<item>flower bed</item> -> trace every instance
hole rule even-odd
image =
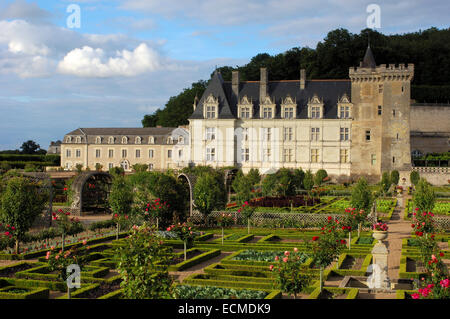
[[[266,291],[243,289],[239,289],[223,288],[211,286],[200,286],[180,285],[176,287],[176,292],[178,299],[263,299],[267,297],[271,292]]]

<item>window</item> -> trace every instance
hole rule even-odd
[[[184,138],[181,136],[179,136],[178,141],[178,143],[184,143]]]
[[[393,117],[395,117],[396,113],[395,109],[393,109],[392,112]]]
[[[343,163],[348,163],[348,150],[346,149],[341,149],[340,152],[340,162]]]
[[[263,117],[264,119],[268,119],[272,118],[272,107],[264,107],[263,110]]]
[[[153,136],[150,136],[149,139],[149,144],[154,144],[155,140]]]
[[[293,162],[293,150],[291,149],[284,149],[284,162]]]
[[[341,106],[340,109],[340,118],[346,119],[350,118],[350,107],[348,106]]]
[[[293,129],[290,127],[286,128],[284,128],[284,140],[287,141],[292,141],[293,137]]]
[[[178,153],[178,157],[181,158],[182,158],[183,153],[182,150],[179,150]]]
[[[148,155],[149,153],[149,158],[153,158],[154,156],[154,150],[152,149],[150,149]]]
[[[320,136],[320,128],[311,128],[311,141],[318,141]]]
[[[340,128],[340,141],[348,141],[349,137],[349,128]]]
[[[101,137],[96,137],[95,143],[97,144],[101,144]]]
[[[76,139],[76,143],[81,143],[81,137],[77,136]]]
[[[271,149],[269,148],[265,149],[264,148],[263,159],[266,162],[271,160]]]
[[[395,163],[395,157],[393,157],[392,160],[393,163]]]
[[[284,118],[289,119],[293,119],[294,117],[294,108],[292,107],[285,107],[284,110]]]
[[[124,149],[122,151],[122,158],[126,158],[127,156],[127,151],[128,150]]]
[[[114,165],[113,163],[108,163],[108,168],[111,169],[115,166]]]
[[[382,106],[380,105],[378,105],[378,114],[379,116],[382,115]]]
[[[141,136],[140,138],[139,136],[135,138],[135,144],[141,144],[141,139],[142,141]]]
[[[269,141],[267,142],[271,141],[271,128],[263,128],[264,137],[264,141]]]
[[[214,118],[216,117],[215,113],[216,115],[216,107],[214,106],[207,106],[206,109],[206,118]]]
[[[241,112],[240,117],[243,118],[250,118],[250,107],[241,107]]]
[[[168,158],[172,158],[172,150],[168,150],[167,155]]]
[[[206,130],[206,140],[211,141],[211,140],[215,140],[215,128],[207,127]]]
[[[376,154],[371,154],[371,164],[372,166],[376,165]]]
[[[113,138],[112,136],[108,138],[108,143],[110,144],[114,144],[115,138],[114,140],[114,136]]]
[[[95,154],[96,158],[100,158],[101,156],[101,151],[98,149],[96,149],[96,153]]]
[[[128,138],[124,136],[123,138],[122,136],[122,144],[127,144],[128,140]]]
[[[215,148],[207,148],[206,151],[206,160],[209,161],[215,161]]]
[[[153,170],[154,166],[154,164],[150,163],[148,165],[149,170]]]
[[[81,151],[82,150],[78,149],[76,151],[76,156],[77,158],[81,157]]]
[[[136,158],[140,158],[141,153],[140,149],[136,149],[135,152],[135,156]]]
[[[383,84],[379,84],[378,89],[379,93],[382,93],[383,91]]]
[[[249,149],[247,148],[243,149],[242,150],[242,162],[248,162],[249,160]]]
[[[319,161],[319,150],[317,149],[311,149],[311,162],[314,163],[318,163]]]
[[[396,138],[398,141],[399,137],[399,133],[396,134]]]
[[[72,137],[68,136],[66,138],[66,143],[71,143],[72,141]]]
[[[66,157],[69,157],[67,158],[71,157],[71,151],[72,150],[68,149],[66,151]]]
[[[320,118],[320,109],[322,109],[318,106],[312,106],[311,109],[311,118]]]
[[[109,158],[113,158],[114,156],[114,150],[110,149],[109,151],[108,149],[108,156]]]
[[[371,132],[370,130],[366,130],[365,135],[365,137],[366,141],[370,141],[371,139]]]

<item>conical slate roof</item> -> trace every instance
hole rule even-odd
[[[369,44],[366,51],[362,63],[362,67],[370,68],[374,68],[376,67],[376,63],[371,49]]]

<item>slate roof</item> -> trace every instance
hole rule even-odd
[[[276,107],[275,118],[281,118],[281,102],[289,95],[297,101],[297,119],[307,119],[307,106],[308,100],[316,94],[319,98],[323,99],[324,105],[324,119],[337,119],[337,104],[339,99],[346,93],[349,98],[351,95],[351,84],[350,80],[310,80],[305,82],[305,89],[300,90],[300,80],[291,80],[287,81],[268,81],[268,95],[275,99]],[[197,105],[198,106],[189,119],[203,119],[203,103],[210,94],[219,99],[219,119],[230,119],[237,118],[237,100],[232,93],[232,86],[231,82],[224,82],[220,73],[215,72],[206,90]],[[245,96],[252,99],[253,105],[253,118],[259,119],[259,103],[260,81],[239,82],[239,99]]]
[[[376,68],[376,64],[374,56],[370,47],[370,45],[369,45],[366,50],[365,55],[363,59],[361,67],[372,68]]]
[[[144,128],[79,128],[65,135],[66,136],[82,136],[82,143],[86,143],[85,135],[89,144],[94,144],[97,136],[103,137],[103,143],[107,143],[108,137],[112,136],[116,138],[114,144],[121,144],[121,137],[125,136],[129,138],[128,144],[135,144],[135,137],[141,137],[142,139],[141,144],[148,144],[148,137],[153,136],[155,141],[154,144],[158,145],[167,144],[166,137],[171,136],[173,131],[178,128],[172,127],[148,127]],[[172,144],[178,144],[175,139]],[[63,144],[66,140],[65,138]]]

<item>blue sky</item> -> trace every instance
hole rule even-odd
[[[293,47],[309,46],[313,48],[331,30],[342,27],[357,33],[366,26],[368,4],[375,3],[381,7],[381,28],[377,30],[385,34],[411,32],[431,27],[448,28],[449,1],[424,1],[415,0],[383,1],[331,0],[137,0],[83,0],[79,1],[59,0],[50,1],[2,0],[0,4],[0,113],[0,149],[17,149],[25,140],[33,139],[46,149],[51,140],[62,139],[64,134],[78,127],[140,127],[143,116],[163,107],[168,99],[199,79],[207,79],[216,66],[246,64],[250,58],[259,53],[277,54]],[[65,11],[70,4],[79,4],[81,11],[81,28],[68,28],[66,20],[70,14]]]

